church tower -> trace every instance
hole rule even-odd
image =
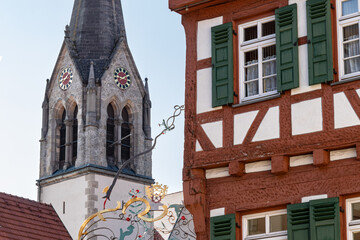
[[[51,77],[47,82],[43,104],[43,119],[40,144],[40,177],[38,181],[38,197],[40,202],[51,203],[74,239],[83,221],[90,215],[102,209],[103,201],[103,188],[110,185],[113,178],[121,163],[133,156],[151,147],[152,141],[150,123],[150,114],[151,104],[147,79],[144,84],[140,76],[128,46],[120,0],[75,0],[70,25],[66,26],[64,40]],[[138,189],[144,192],[145,186],[153,182],[151,175],[152,160],[150,153],[138,158],[123,171],[113,192],[109,206],[115,205],[117,201],[128,200],[129,189]]]

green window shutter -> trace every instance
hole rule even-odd
[[[307,0],[307,26],[308,52],[309,76],[309,84],[312,85],[329,81],[333,81],[333,70],[332,47],[331,21],[330,6],[330,0]]]
[[[311,235],[311,240],[340,240],[340,228],[339,205],[339,198],[329,198],[327,199],[323,199],[310,201],[310,223],[311,227],[310,231]]]
[[[275,10],[276,24],[276,47],[277,69],[277,85],[278,91],[282,91],[291,89],[295,88],[299,86],[299,78],[298,55],[298,49],[297,40],[298,36],[297,31],[297,4],[293,4]]]
[[[236,238],[236,229],[235,214],[229,214],[227,215],[214,217],[210,218],[210,239],[213,240],[235,240]]]
[[[310,232],[309,203],[299,203],[301,204],[296,204],[288,205],[287,208],[287,218],[288,224],[287,222],[288,230],[288,240],[310,240]]]
[[[212,27],[211,31],[212,37],[212,100],[212,106],[214,107],[221,106],[227,104],[233,103],[233,35],[232,37],[233,32],[232,23],[230,22],[218,26]]]

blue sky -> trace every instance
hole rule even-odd
[[[69,23],[74,0],[22,0],[14,1],[0,0],[0,129],[0,191],[36,200],[37,190],[35,183],[38,178],[41,122],[42,117],[41,104],[44,96],[45,82],[51,75],[63,40],[65,25]],[[173,113],[173,105],[184,104],[185,72],[185,37],[180,15],[168,10],[168,0],[122,0],[123,11],[129,45],[137,66],[142,78],[148,77],[152,104],[152,135],[155,136],[162,129],[157,125],[167,118]],[[180,191],[182,187],[182,163],[184,139],[183,128],[184,114],[181,118],[176,119],[176,128],[160,138],[153,154],[153,177],[160,183],[168,185],[170,192]]]

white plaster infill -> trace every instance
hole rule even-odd
[[[277,106],[275,107],[271,107],[266,114],[263,119],[252,141],[254,142],[259,141],[274,139],[279,138],[280,136],[280,132],[279,111],[279,107]]]
[[[328,195],[326,194],[323,194],[319,195],[314,195],[310,196],[302,197],[301,202],[303,203],[311,201],[311,200],[324,199],[328,198]]]
[[[294,167],[299,166],[313,164],[313,156],[312,154],[308,154],[306,155],[301,155],[290,157],[290,167]]]
[[[321,131],[323,130],[322,104],[321,98],[313,99],[297,103],[291,105],[291,111],[292,133],[294,135],[296,135]]]
[[[219,148],[223,147],[223,126],[222,121],[216,121],[218,122],[214,122],[203,124],[201,126],[204,130],[206,134],[215,147],[215,148]]]
[[[196,152],[203,151],[203,150],[198,140],[196,140]]]
[[[223,167],[221,168],[207,169],[206,172],[206,179],[210,179],[217,178],[226,177],[230,176],[229,172],[229,168],[227,167]]]
[[[201,60],[203,59],[210,58],[211,56],[211,28],[214,26],[221,25],[223,22],[223,18],[222,16],[214,18],[205,20],[203,20],[198,22],[197,37],[197,60]]]
[[[210,217],[222,216],[225,215],[225,208],[223,207],[224,208],[219,208],[210,210]]]
[[[212,69],[210,68],[206,68],[197,71],[197,86],[196,109],[197,114],[211,111],[220,109],[223,107],[220,107],[212,108]]]
[[[245,173],[249,173],[258,172],[267,171],[271,170],[271,160],[267,160],[265,161],[261,161],[249,163],[245,164]]]
[[[234,115],[234,145],[241,144],[242,144],[245,137],[255,118],[259,111],[257,110],[258,111],[253,111]]]
[[[351,105],[346,96],[343,92],[338,93],[334,94],[334,118],[335,128],[342,128],[351,126],[360,125],[360,121],[354,110]],[[357,93],[359,94],[358,90]]]
[[[307,92],[316,90],[321,88],[321,84],[311,85],[310,87],[308,77],[308,61],[301,61],[304,59],[308,59],[308,46],[309,45],[305,44],[298,47],[299,70],[299,87],[291,90],[291,95],[294,95]],[[306,4],[306,0],[289,0],[289,4],[297,4],[297,19],[298,37],[307,36],[307,27]]]
[[[330,161],[342,160],[343,159],[356,158],[357,156],[356,149],[355,147],[353,148],[342,149],[340,150],[330,151]]]
[[[308,61],[302,61],[299,59],[308,59],[308,46],[309,45],[305,44],[298,47],[299,61],[299,87],[294,89],[291,89],[291,95],[294,95],[308,92],[316,90],[321,89],[321,84],[311,85],[309,85],[308,70],[307,72],[308,66]],[[300,21],[303,23],[303,20]]]
[[[357,89],[356,91],[359,97],[360,97],[360,89]]]

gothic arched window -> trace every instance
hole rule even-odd
[[[75,162],[77,157],[77,153],[78,137],[78,122],[77,117],[78,111],[78,107],[76,106],[74,110],[73,118],[72,129],[72,162],[72,166],[75,166]]]
[[[66,111],[64,108],[62,115],[60,125],[59,134],[60,132],[59,150],[59,169],[61,169],[63,168],[65,163],[66,147],[66,128],[65,121],[66,115]]]
[[[114,162],[115,156],[115,121],[114,110],[111,104],[109,104],[107,108],[107,113],[108,115],[106,129],[106,155],[108,160],[110,160],[110,162]]]
[[[122,111],[122,119],[123,121],[121,127],[121,139],[123,139],[121,142],[121,156],[122,162],[130,158],[131,152],[130,153],[131,145],[131,136],[129,136],[131,133],[131,128],[129,120],[129,113],[125,106]]]

